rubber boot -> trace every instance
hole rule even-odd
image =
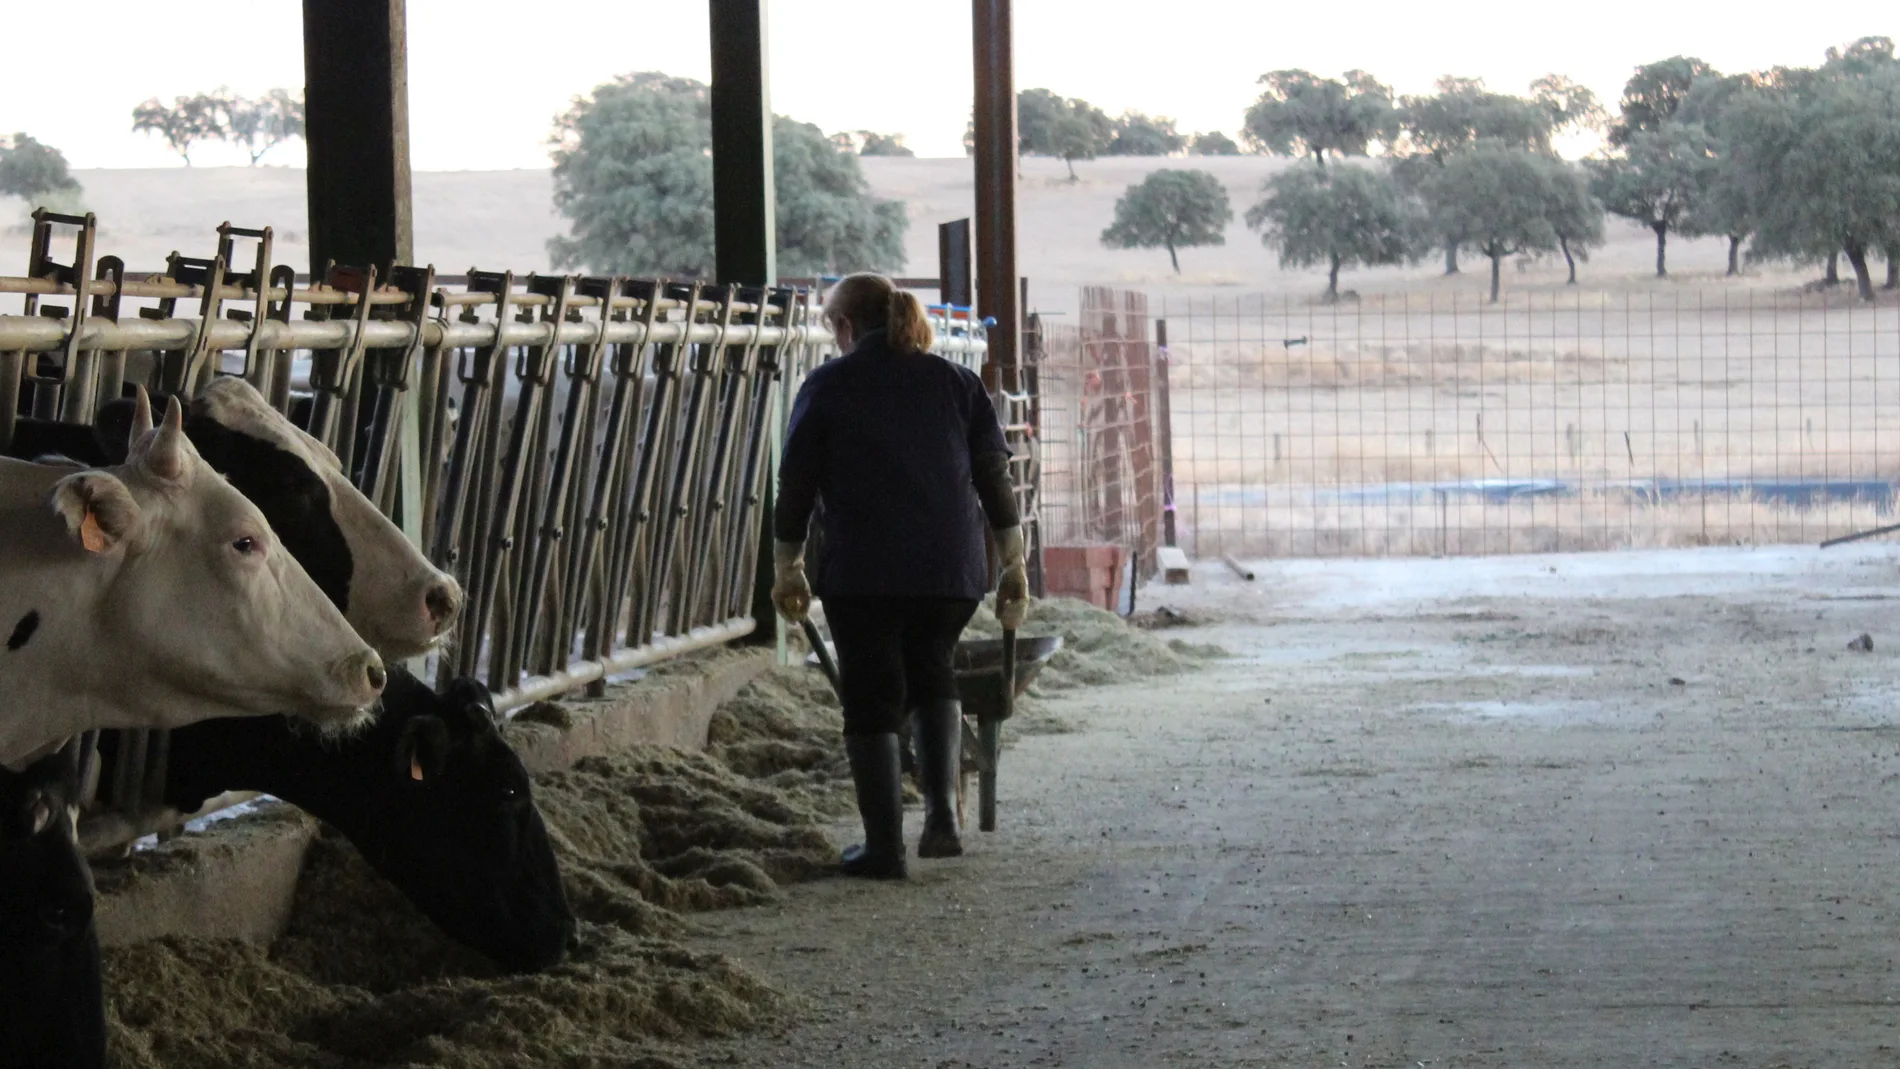
[[[963,852],[957,821],[956,792],[961,762],[962,712],[960,702],[952,700],[927,703],[914,711],[917,764],[924,805],[924,822],[918,848],[919,858],[941,858],[961,856]]]
[[[846,876],[876,879],[904,879],[908,875],[903,838],[902,782],[899,761],[899,736],[894,733],[871,735],[846,735],[845,746],[854,782],[859,810],[865,831],[865,843],[844,850],[840,868]]]

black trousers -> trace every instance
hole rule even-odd
[[[841,685],[845,735],[869,735],[901,732],[907,708],[927,702],[959,698],[951,661],[960,635],[976,610],[978,600],[922,597],[831,597],[821,599],[836,649]]]

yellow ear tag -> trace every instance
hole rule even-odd
[[[87,551],[94,553],[103,553],[107,550],[108,540],[97,520],[96,514],[89,509],[84,517],[80,526],[80,533],[82,544]]]
[[[410,773],[412,780],[421,781],[424,779],[424,774],[416,757],[412,755]]]

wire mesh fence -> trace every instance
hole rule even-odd
[[[1858,302],[1850,292],[1784,292],[1742,287],[1702,290],[1661,286],[1650,291],[1529,293],[1491,304],[1474,294],[1400,294],[1325,305],[1260,297],[1176,300],[1165,303],[1165,387],[1170,396],[1173,496],[1183,546],[1200,556],[1443,555],[1815,541],[1875,526],[1892,515],[1900,452],[1900,306]]]

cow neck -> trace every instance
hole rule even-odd
[[[41,750],[71,734],[62,724],[116,719],[114,696],[130,683],[123,659],[114,655],[109,636],[100,625],[102,600],[127,560],[124,546],[98,556],[85,552],[73,540],[49,504],[53,485],[73,471],[0,459],[0,543],[8,548],[0,557],[0,633],[8,637],[0,646],[0,693],[5,694],[5,708],[0,713],[0,762],[18,768]]]

